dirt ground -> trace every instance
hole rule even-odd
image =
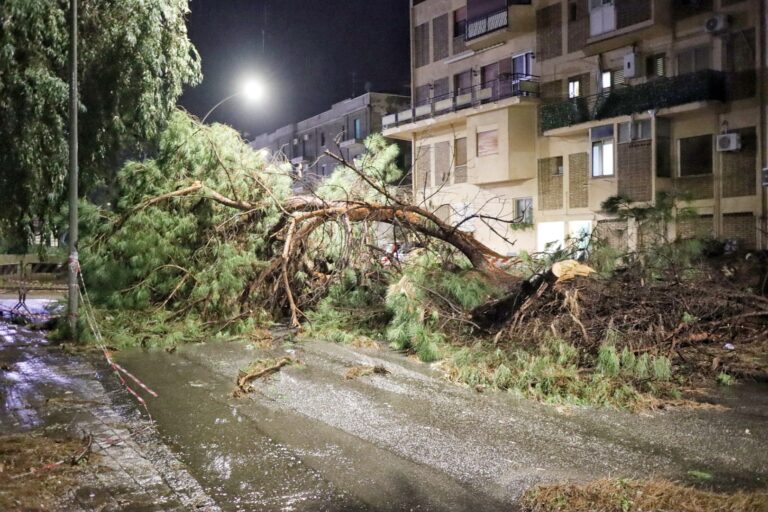
[[[91,469],[87,467],[90,455],[89,440],[53,439],[40,432],[0,436],[0,495],[0,510],[53,510],[59,506],[60,498],[76,485],[78,478]]]

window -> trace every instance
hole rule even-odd
[[[481,67],[481,80],[482,88],[493,87],[497,83],[497,79],[499,74],[499,63],[497,62]]]
[[[591,133],[592,149],[591,153],[592,161],[591,163],[592,177],[614,176],[614,139],[613,141],[614,132],[613,125],[605,125],[591,129]]]
[[[453,17],[454,25],[453,34],[454,38],[458,37],[462,37],[466,34],[467,18],[467,7],[463,7],[458,9],[453,12]]]
[[[326,136],[325,132],[321,132],[320,135],[320,144],[321,146],[325,146],[326,144]]]
[[[492,130],[480,131],[477,134],[477,156],[483,156],[494,155],[498,153],[498,132],[497,128]]]
[[[581,85],[581,80],[573,78],[568,80],[568,98],[576,98],[582,96]]]
[[[528,52],[512,57],[512,73],[514,79],[528,78],[532,75],[533,61],[533,52]]]
[[[601,88],[604,90],[610,89],[611,85],[611,72],[609,71],[603,71],[601,74]]]
[[[455,152],[454,157],[454,163],[455,167],[454,172],[454,183],[463,183],[467,181],[467,139],[464,137],[455,140],[455,144],[454,148]]]
[[[354,138],[359,140],[363,138],[362,127],[361,119],[357,118],[359,119],[354,119]]]
[[[556,176],[562,176],[564,172],[563,159],[562,155],[558,157],[555,157],[555,165],[553,171],[553,175]]]
[[[616,29],[616,11],[613,0],[589,0],[590,16],[590,36],[597,36],[612,31]]]
[[[525,224],[533,224],[533,200],[530,196],[526,198],[515,199],[514,206],[514,221]]]
[[[574,22],[578,20],[579,10],[578,3],[574,0],[570,0],[568,8],[568,22]]]
[[[651,78],[662,77],[666,76],[665,56],[663,53],[654,55],[648,57],[646,63],[646,71],[647,77]]]
[[[614,176],[614,161],[613,140],[602,140],[592,142],[592,177],[610,176]]]
[[[461,73],[454,75],[454,90],[457,95],[464,94],[471,92],[472,86],[472,73],[470,69]]]
[[[688,176],[712,174],[713,154],[713,139],[712,135],[704,135],[687,138],[679,139],[679,168],[681,177]]]
[[[449,95],[449,81],[447,77],[438,79],[433,82],[433,100],[439,100],[447,98]]]
[[[624,84],[624,73],[623,69],[617,69],[619,70],[603,71],[601,74],[601,79],[600,81],[602,90],[606,91],[616,86]]]
[[[552,252],[565,246],[565,223],[561,221],[557,222],[541,222],[537,224],[537,247],[539,252]]]
[[[627,143],[636,140],[647,140],[651,138],[651,120],[642,120],[640,121],[620,123],[618,126],[618,143]]]
[[[678,75],[692,73],[696,71],[705,70],[710,68],[710,51],[709,47],[704,46],[690,49],[680,52],[677,56],[677,71]]]
[[[430,60],[430,23],[428,22],[415,27],[414,32],[415,66],[416,68],[429,64]]]
[[[428,83],[424,85],[418,86],[415,89],[415,93],[414,104],[417,106],[428,104],[430,100],[430,91],[431,87]]]

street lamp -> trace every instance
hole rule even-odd
[[[265,88],[262,82],[252,78],[250,78],[243,81],[239,91],[221,100],[208,111],[200,122],[204,124],[207,119],[219,106],[236,97],[243,97],[250,102],[255,103],[263,99],[265,92]]]

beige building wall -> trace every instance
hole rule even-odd
[[[412,26],[430,27],[430,52],[427,64],[415,42],[412,70],[414,98],[423,100],[448,85],[449,98],[456,98],[454,75],[470,70],[474,89],[480,88],[483,66],[533,50],[535,54],[532,77],[538,84],[537,93],[478,99],[470,104],[443,111],[445,95],[413,112],[414,118],[391,127],[384,133],[413,141],[416,175],[433,172],[430,181],[414,180],[416,189],[431,208],[471,204],[471,211],[515,216],[515,199],[532,198],[534,229],[497,231],[494,226],[476,225],[474,235],[504,254],[543,249],[547,241],[562,240],[587,228],[601,229],[629,249],[640,247],[647,238],[632,222],[623,224],[600,211],[603,200],[618,194],[627,195],[640,204],[653,205],[657,192],[678,192],[690,197],[699,217],[671,228],[669,236],[711,235],[724,239],[735,239],[744,248],[766,245],[760,228],[766,213],[761,171],[766,165],[766,40],[767,0],[712,0],[700,10],[673,8],[673,2],[658,0],[615,0],[616,29],[592,36],[588,0],[534,0],[531,5],[509,6],[509,27],[467,43],[449,37],[451,48],[435,47],[433,27],[448,20],[448,31],[453,31],[453,14],[473,0],[424,0],[412,9]],[[592,129],[613,126],[612,176],[594,176]],[[619,98],[622,91],[647,91],[654,87],[659,98],[658,108],[629,108],[596,103]],[[445,169],[445,148],[453,148],[459,138],[466,138],[467,160],[459,180]],[[693,143],[705,144],[709,139],[710,164],[703,163],[701,172],[691,163]],[[737,151],[716,151],[717,135],[738,133],[743,147]],[[496,131],[499,150],[489,154],[479,149],[481,133]],[[558,125],[543,121],[546,113],[565,107],[574,118]],[[630,123],[642,123],[647,134],[619,142],[619,134]],[[628,54],[636,53],[637,76],[621,78]],[[725,30],[705,31],[705,22],[718,15],[728,22]],[[696,85],[703,86],[691,99],[681,95],[680,91]],[[578,99],[568,100],[571,80],[579,83]],[[598,108],[610,108],[617,113],[596,119]],[[419,174],[419,147],[428,151]],[[602,87],[607,76],[611,88]]]

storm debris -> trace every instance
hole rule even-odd
[[[277,372],[285,366],[293,364],[297,362],[288,356],[281,359],[263,359],[252,362],[247,368],[240,370],[236,379],[236,386],[233,392],[233,397],[238,398],[248,394],[253,391],[252,381],[268,376]]]
[[[345,379],[350,380],[369,375],[375,374],[382,375],[386,375],[391,372],[382,365],[377,365],[373,366],[367,365],[356,365],[349,368],[345,375]]]
[[[768,510],[768,493],[742,491],[730,494],[705,491],[663,480],[648,480],[646,481],[605,479],[585,484],[557,484],[541,486],[528,491],[523,498],[523,511],[528,512],[620,512],[660,510],[683,512],[726,512],[761,511]]]

